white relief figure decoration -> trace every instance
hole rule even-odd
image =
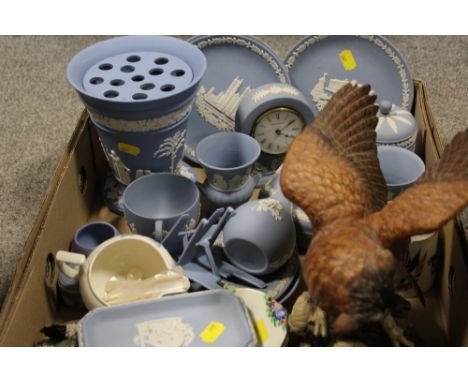
[[[125,165],[117,154],[114,150],[110,150],[107,154],[108,161],[113,171],[115,177],[123,184],[128,185],[131,181],[130,173],[130,169],[127,167]]]
[[[298,207],[293,208],[293,212],[294,218],[298,220],[306,223],[310,223],[310,219],[302,209]]]
[[[221,175],[215,174],[212,178],[211,183],[214,188],[223,191],[235,191],[240,189],[247,183],[249,179],[249,175],[236,175],[232,178],[226,181]]]
[[[325,72],[311,91],[310,94],[316,106],[319,111],[323,110],[323,109],[331,98],[340,88],[349,83],[361,85],[355,81],[351,81],[347,79],[342,80],[340,79],[333,79],[329,78],[328,74]]]
[[[251,90],[250,86],[247,86],[240,94],[238,92],[244,81],[237,76],[231,83],[225,91],[221,91],[216,95],[214,94],[215,88],[211,87],[208,91],[202,86],[201,86],[196,98],[195,102],[198,112],[203,119],[218,129],[224,131],[235,131],[235,114],[241,101]]]
[[[189,165],[184,165],[183,163],[179,163],[176,170],[176,173],[190,180],[194,181],[196,180],[195,177],[194,173],[191,172],[188,166]]]
[[[121,187],[118,182],[114,177],[108,177],[105,181],[104,190],[106,199],[110,201],[110,202],[118,205],[121,206],[123,205],[123,194],[121,190]]]
[[[264,190],[267,195],[271,197],[272,196],[274,196],[277,192],[277,190],[272,186],[270,182],[264,185]]]
[[[143,176],[148,175],[153,173],[149,170],[145,170],[139,169],[137,171],[136,169],[135,175],[135,179],[137,179]]]
[[[210,184],[216,189],[222,190],[224,191],[228,190],[228,185],[227,183],[221,175],[215,174],[212,178]]]
[[[114,175],[117,180],[126,185],[128,185],[131,181],[130,173],[130,169],[127,167],[125,165],[117,154],[114,150],[109,150],[104,144],[100,138],[99,139],[104,153]]]
[[[171,161],[170,166],[170,172],[173,173],[175,169],[175,160],[179,149],[183,147],[184,143],[186,130],[179,130],[171,137],[166,138],[163,142],[154,153],[152,157],[158,158],[162,158],[170,156]]]
[[[130,223],[128,224],[131,232],[133,233],[137,233],[137,230],[134,223]]]
[[[166,318],[146,321],[136,324],[138,334],[133,340],[136,345],[144,347],[144,346],[163,347],[178,347],[191,345],[195,337],[193,328],[190,324],[183,322],[182,317],[170,317]]]
[[[191,231],[195,229],[197,224],[197,220],[195,218],[191,218],[187,224],[186,225],[186,231]]]
[[[264,199],[258,200],[257,204],[253,206],[253,210],[260,212],[270,212],[273,218],[277,221],[282,221],[281,211],[283,208],[281,202],[275,199],[269,198]]]
[[[224,246],[224,241],[223,232],[221,231],[216,239],[213,244],[214,248],[215,247],[223,248]]]
[[[191,112],[192,104],[191,103],[172,113],[159,117],[150,119],[131,121],[111,118],[94,112],[90,112],[94,120],[100,124],[114,130],[129,132],[138,132],[159,130],[171,126],[178,122]]]
[[[259,174],[263,175],[270,174],[276,171],[281,165],[283,162],[284,158],[283,154],[277,158],[272,159],[269,163],[265,164],[258,161],[254,164],[253,171],[254,174]]]
[[[274,85],[270,87],[269,88],[255,91],[251,96],[253,102],[257,103],[264,98],[270,95],[287,94],[295,96],[299,96],[300,94],[298,90],[291,86],[286,86]]]

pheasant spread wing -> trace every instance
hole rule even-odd
[[[457,134],[446,148],[439,163],[428,169],[419,181],[414,186],[402,193],[380,211],[369,216],[367,221],[379,234],[383,242],[388,246],[398,239],[417,234],[428,233],[438,229],[468,205],[468,129]]]
[[[378,210],[384,206],[386,201],[386,188],[377,157],[375,128],[378,120],[376,113],[379,107],[374,104],[376,97],[370,94],[370,85],[362,86],[347,84],[335,94],[314,122],[306,127],[292,143],[285,158],[281,179],[281,185],[284,195],[302,208],[310,218],[315,228],[339,218],[350,216],[363,216]]]

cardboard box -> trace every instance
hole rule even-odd
[[[45,198],[32,230],[25,244],[23,253],[17,265],[16,273],[0,315],[0,346],[31,346],[38,337],[40,329],[55,322],[80,317],[84,312],[72,312],[60,306],[57,302],[56,283],[58,272],[53,255],[60,249],[66,249],[76,229],[90,220],[105,220],[114,224],[122,232],[128,232],[124,219],[114,214],[102,205],[99,190],[99,181],[107,171],[108,167],[94,131],[88,123],[88,114],[84,112],[51,181]],[[430,345],[468,345],[468,303],[467,246],[465,237],[458,223],[452,220],[444,227],[440,236],[440,250],[443,256],[443,263],[439,271],[437,283],[429,294],[425,308],[412,299],[411,320],[415,323],[419,335]],[[443,149],[428,103],[425,86],[421,81],[415,80],[416,93],[414,111],[421,133],[416,149],[425,159],[426,165],[431,165],[438,161]]]

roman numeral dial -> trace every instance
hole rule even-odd
[[[295,137],[301,132],[304,126],[304,121],[301,115],[294,110],[289,108],[274,108],[261,115],[257,120],[251,135],[260,143],[263,152],[274,155],[280,155],[285,153]]]

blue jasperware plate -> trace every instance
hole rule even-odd
[[[220,131],[234,131],[235,114],[242,97],[252,89],[271,82],[290,83],[289,77],[286,69],[279,57],[265,44],[249,36],[237,36],[211,35],[209,36],[196,36],[189,40],[205,54],[207,62],[207,70],[201,82],[188,123],[188,129],[185,144],[185,155],[191,160],[198,163],[195,152],[197,144],[207,136]]]
[[[360,84],[370,84],[377,97],[377,103],[386,100],[407,110],[411,110],[414,96],[414,90],[411,72],[404,58],[391,42],[382,36],[307,36],[298,42],[287,55],[284,62],[289,71],[292,84],[303,92],[316,110],[320,112],[336,91],[348,82],[355,81]]]

